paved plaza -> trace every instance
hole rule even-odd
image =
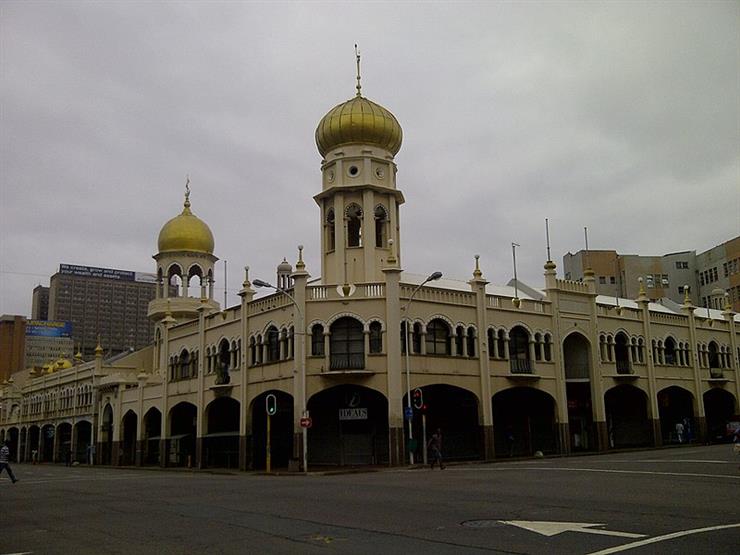
[[[14,465],[19,482],[13,486],[4,474],[0,480],[1,525],[0,553],[122,553],[527,553],[570,554],[649,553],[734,554],[740,550],[740,463],[728,444],[641,451],[589,456],[503,462],[492,464],[451,464],[443,471],[422,468],[339,474],[279,475],[81,467]]]

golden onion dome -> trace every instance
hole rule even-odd
[[[158,240],[158,249],[159,253],[171,251],[187,251],[213,254],[214,248],[214,238],[209,226],[190,211],[189,191],[185,200],[183,211],[177,216],[168,221],[161,229]]]
[[[317,127],[315,137],[318,150],[322,156],[338,146],[354,144],[373,145],[383,148],[395,156],[400,149],[402,142],[402,130],[398,121],[392,113],[384,107],[361,96],[358,91],[357,96],[333,108],[322,118]]]
[[[71,361],[65,358],[61,357],[55,361],[51,370],[50,368],[50,372],[53,371],[71,368],[73,365]]]

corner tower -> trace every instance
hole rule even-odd
[[[402,144],[402,129],[394,115],[386,109],[362,96],[360,78],[360,56],[357,52],[357,91],[355,97],[331,109],[318,124],[315,135],[317,147],[322,157],[322,192],[314,197],[320,208],[322,228],[322,280],[328,284],[376,282],[385,280],[382,271],[391,253],[389,240],[400,246],[399,205],[405,201],[403,195],[396,187],[397,168],[394,159]],[[400,262],[400,248],[396,255]]]
[[[151,320],[158,322],[168,316],[179,321],[198,318],[198,308],[204,305],[211,310],[219,310],[219,305],[214,299],[214,266],[218,258],[213,255],[214,239],[209,226],[191,212],[189,179],[186,186],[184,206],[181,213],[167,222],[160,231],[158,241],[158,253],[153,256],[157,264],[157,279],[156,296],[149,304],[148,315]]]

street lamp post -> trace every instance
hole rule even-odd
[[[297,310],[300,316],[300,320],[297,333],[300,335],[302,352],[301,357],[301,395],[302,417],[307,417],[306,396],[306,364],[305,366],[306,354],[305,321],[303,311],[292,295],[285,290],[260,279],[254,279],[252,282],[255,286],[274,289],[275,291],[284,295],[289,298]],[[302,460],[303,472],[307,473],[308,469],[307,464],[307,428],[301,425],[302,431]]]
[[[403,309],[406,320],[406,335],[405,364],[407,387],[407,411],[411,414],[413,414],[411,395],[409,352],[411,347],[411,337],[408,314],[409,307],[415,295],[426,283],[440,279],[442,276],[442,272],[436,271],[428,276],[424,281],[415,288]],[[413,437],[413,431],[412,418],[407,418],[408,426],[408,431],[409,445]],[[412,466],[414,463],[414,457],[413,450],[409,449],[409,461]]]

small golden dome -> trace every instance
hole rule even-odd
[[[187,196],[181,214],[170,220],[163,226],[159,234],[158,243],[158,249],[159,253],[171,251],[184,251],[201,252],[213,255],[214,247],[214,239],[211,231],[207,224],[193,214],[190,209],[190,202]]]
[[[315,137],[318,150],[322,156],[338,146],[353,144],[375,145],[388,151],[395,156],[400,149],[402,141],[402,130],[400,124],[392,113],[383,107],[363,97],[359,94],[355,97],[331,109],[320,121],[316,130]]]

